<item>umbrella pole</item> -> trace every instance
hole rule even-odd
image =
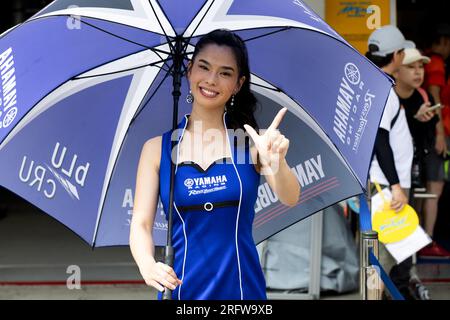
[[[183,74],[182,70],[183,60],[182,50],[183,52],[182,38],[178,36],[175,40],[175,47],[174,45],[175,52],[173,56],[173,89],[172,93],[173,97],[173,112],[172,127],[173,129],[177,128],[179,99],[181,95],[181,82]],[[173,202],[175,182],[175,164],[173,159],[171,159],[169,204],[168,222],[167,239],[167,243],[165,249],[165,259],[164,263],[172,267],[174,262],[174,250],[172,244],[172,234],[173,212]],[[163,300],[172,300],[172,290],[165,288],[163,295]],[[174,150],[178,141],[171,140],[171,150]]]

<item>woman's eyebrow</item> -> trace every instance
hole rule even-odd
[[[223,69],[234,71],[234,68],[233,68],[229,66],[221,66],[222,70]],[[208,66],[212,65],[207,61],[203,59],[199,59],[199,62],[201,62],[207,65]]]

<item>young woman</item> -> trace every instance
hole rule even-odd
[[[424,227],[427,232],[432,238],[438,210],[438,200],[442,193],[444,185],[444,159],[441,155],[442,151],[438,141],[438,137],[440,130],[439,117],[436,111],[426,111],[434,102],[433,97],[420,87],[424,81],[424,65],[430,62],[429,58],[423,55],[416,49],[406,49],[403,64],[394,75],[396,79],[397,84],[395,89],[400,99],[400,103],[404,106],[406,113],[408,124],[416,147],[416,151],[418,158],[423,160],[424,178],[428,192],[437,195],[437,199],[426,199],[424,203]],[[450,256],[450,253],[434,241],[431,245],[422,249],[418,254],[422,256]]]
[[[143,147],[138,168],[133,216],[130,233],[130,248],[142,275],[147,284],[162,292],[165,286],[173,291],[172,299],[266,299],[265,282],[252,234],[252,228],[257,190],[261,174],[265,174],[269,185],[285,205],[294,206],[299,200],[300,186],[285,159],[290,142],[277,129],[287,109],[281,109],[266,132],[260,136],[256,131],[258,127],[253,114],[257,102],[250,90],[250,75],[247,50],[243,41],[236,35],[226,30],[215,30],[201,38],[197,44],[187,72],[190,88],[188,100],[192,101],[192,111],[178,125],[178,130],[167,132],[146,142]],[[166,214],[169,208],[170,160],[176,164],[173,220],[173,243],[175,254],[173,268],[155,260],[152,233],[155,212],[159,194]],[[245,144],[237,145],[228,133],[231,129],[248,133],[254,142],[252,146]],[[171,139],[177,139],[176,150],[171,150]],[[251,159],[243,164],[241,159]]]

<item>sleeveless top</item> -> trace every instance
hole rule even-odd
[[[227,133],[228,149],[232,156],[216,160],[205,171],[196,163],[187,161],[176,164],[173,217],[172,239],[174,250],[174,271],[183,282],[172,293],[173,300],[240,300],[244,299],[261,300],[266,299],[266,285],[252,233],[252,226],[255,214],[254,209],[260,177],[251,160],[250,150],[247,143],[235,144]],[[171,140],[173,130],[163,133],[160,169],[160,196],[167,219],[169,210],[170,169],[172,149]],[[178,158],[179,152],[179,144],[184,134],[190,114],[187,114],[180,123],[173,135],[177,142],[173,155]],[[225,111],[223,119],[226,130],[227,115]],[[162,298],[162,292],[158,292],[158,299]]]

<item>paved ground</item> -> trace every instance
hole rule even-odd
[[[144,285],[131,255],[128,247],[117,247],[92,249],[77,236],[62,225],[31,205],[20,201],[11,196],[3,201],[8,201],[9,211],[6,217],[0,218],[0,299],[130,299],[149,300],[156,299],[156,290]],[[428,284],[432,298],[437,299],[450,299],[450,264],[439,264],[429,263],[418,266],[421,277],[433,281]],[[343,294],[322,294],[321,299],[340,299],[359,300],[358,292]],[[82,284],[80,289],[69,289],[66,283],[76,272],[80,272]],[[301,298],[301,296],[291,296],[291,298]]]

